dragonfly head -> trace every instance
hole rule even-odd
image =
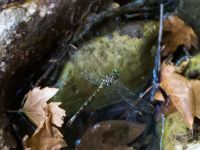
[[[115,68],[112,70],[112,74],[116,80],[117,79],[118,79],[120,75],[120,73],[119,69]]]

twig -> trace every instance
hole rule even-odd
[[[143,93],[142,92],[138,98],[137,100],[136,98],[136,102],[135,100],[132,105],[126,112],[122,114],[120,118],[124,118],[122,117],[127,116],[127,114],[135,108],[141,100],[145,100],[145,96],[152,90],[153,86],[152,84],[150,87],[148,87]]]
[[[161,45],[163,33],[163,18],[164,10],[164,6],[162,3],[160,6],[160,26],[159,30],[158,45],[157,55],[158,59],[157,57],[158,61],[158,78],[159,76],[161,65]]]
[[[131,14],[133,15],[132,18],[136,17],[134,18],[141,17],[139,16],[146,18],[144,17],[148,15],[147,14],[156,10],[155,8],[144,7],[144,4],[141,2],[138,3],[132,2],[118,8],[114,8],[103,11],[101,13],[97,14],[94,16],[90,17],[90,18],[87,23],[82,26],[79,27],[75,33],[73,38],[72,43],[77,41],[78,40],[82,37],[86,35],[90,32],[92,28],[110,18],[113,18],[118,16]]]
[[[161,64],[161,44],[163,33],[163,18],[164,10],[164,6],[161,2],[160,7],[160,25],[159,30],[158,43],[157,47],[158,46],[156,55],[155,60],[154,68],[153,73],[153,81],[152,81],[153,83],[152,84],[154,87],[151,92],[151,100],[155,99],[154,98],[154,96],[156,91],[159,87],[160,76]]]

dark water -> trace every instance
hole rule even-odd
[[[160,140],[156,134],[155,127],[154,112],[148,112],[140,109],[143,115],[142,117],[139,113],[136,113],[135,109],[130,110],[130,105],[124,101],[118,103],[110,105],[101,109],[93,111],[88,111],[86,110],[80,114],[74,123],[71,127],[67,127],[61,128],[61,130],[66,140],[69,145],[69,149],[73,149],[77,142],[84,133],[87,128],[96,124],[97,123],[105,120],[118,119],[130,120],[135,122],[144,123],[147,125],[146,129],[142,135],[134,142],[137,143],[142,143],[147,136],[152,136],[152,140],[147,144],[142,145],[138,146],[138,149],[145,150],[155,150],[159,149],[159,144]],[[40,80],[42,75],[44,74],[46,70],[52,66],[52,64],[48,62],[49,59],[54,58],[59,59],[59,61],[47,75],[40,83],[39,85],[44,86],[48,86],[53,85],[58,75],[63,63],[63,59],[68,57],[66,51],[64,51],[60,54],[66,54],[66,56],[61,59],[61,56],[57,52],[46,57],[43,62],[40,62],[41,66],[32,66],[35,68],[29,68],[28,71],[24,71],[24,73],[20,73],[21,71],[19,70],[19,76],[17,76],[12,80],[21,79],[17,81],[21,83],[16,86],[14,86],[7,91],[11,91],[12,96],[9,96],[9,99],[13,99],[7,103],[7,108],[14,110],[19,109],[22,105],[22,100],[25,94]],[[24,114],[16,113],[6,113],[10,119],[12,129],[13,133],[19,142],[19,149],[21,149],[20,143],[25,134],[31,135],[35,131],[35,126],[28,120]],[[167,1],[165,0],[166,6],[173,6],[171,9],[175,6],[176,1],[169,0]],[[157,81],[158,75],[153,76],[153,80]],[[149,95],[144,99],[150,100]],[[145,1],[136,1],[139,3],[143,3]],[[65,123],[67,122],[69,118],[65,118]],[[81,43],[79,41],[73,43]],[[65,50],[68,47],[64,46]],[[121,1],[120,3],[125,3]],[[157,67],[155,64],[155,68]]]

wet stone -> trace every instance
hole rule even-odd
[[[61,101],[64,108],[66,109],[67,113],[75,112],[87,100],[94,100],[87,109],[92,110],[103,107],[110,104],[130,98],[130,99],[135,98],[127,95],[134,94],[125,90],[115,84],[115,78],[112,77],[112,70],[119,70],[119,78],[118,80],[130,89],[134,91],[145,85],[151,75],[153,66],[153,61],[155,49],[154,43],[156,42],[157,36],[158,26],[157,22],[148,21],[146,22],[138,22],[135,26],[134,23],[128,23],[113,31],[85,42],[82,46],[78,47],[78,50],[75,54],[71,55],[71,60],[67,61],[64,66],[59,78],[54,86],[59,88],[60,90],[53,101]],[[126,27],[131,32],[127,32]],[[132,29],[130,24],[132,24]]]

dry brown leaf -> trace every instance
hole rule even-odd
[[[81,143],[78,146],[76,150],[125,150],[130,148],[127,144],[128,144],[136,139],[143,132],[145,128],[145,124],[137,124],[123,120],[110,120],[108,121],[104,121],[87,130],[81,139]]]
[[[198,38],[197,36],[191,27],[185,24],[179,17],[175,16],[168,16],[164,22],[164,30],[163,28],[164,36],[163,42],[164,46],[164,50],[162,54],[164,56],[168,55],[168,54],[173,52],[179,47],[177,46],[183,45],[189,50],[191,47],[192,46],[196,48],[197,50],[198,46]]]
[[[46,87],[42,89],[39,88],[41,87],[37,87],[30,91],[28,92],[26,101],[21,111],[24,112],[33,123],[38,126],[45,120],[45,116],[44,109],[47,105],[47,101],[50,99],[57,93],[58,89],[54,88],[50,88]],[[65,111],[57,106],[61,104],[60,103],[56,103],[52,102],[53,103],[48,104],[51,112],[52,112],[52,120],[55,125],[59,127],[61,127],[63,123],[63,120],[62,120],[65,115]]]
[[[51,122],[52,116],[51,112],[50,114],[49,112],[48,115],[46,115],[44,120],[36,130],[34,134],[33,134],[31,138],[30,138],[26,135],[23,139],[23,144],[24,150],[59,150],[62,148],[67,146],[66,142],[63,140],[63,136],[57,128],[53,127]],[[43,111],[45,112],[44,109]]]
[[[175,67],[172,65],[168,65],[164,62],[163,62],[161,70],[161,81],[160,85],[162,89],[166,92],[173,104],[180,113],[190,130],[191,128],[192,130],[194,119],[194,102],[195,98],[192,87],[191,86],[189,80],[183,76],[175,72]]]
[[[177,110],[173,104],[172,101],[169,101],[166,107],[162,108],[164,109],[162,110],[165,115],[167,115],[177,111]]]
[[[155,100],[158,101],[164,102],[165,100],[164,96],[163,95],[160,91],[156,91],[154,97]]]
[[[166,115],[167,115],[176,111],[178,111],[176,109],[170,100],[168,101],[170,102],[166,102],[166,106],[163,107],[161,112],[165,114]],[[154,98],[156,101],[165,102],[166,101],[162,93],[160,92],[162,91],[157,91],[154,96]]]
[[[52,122],[53,124],[59,126],[57,127],[61,127],[64,122],[64,116],[66,116],[65,112],[66,111],[62,109],[58,106],[61,105],[61,102],[52,102],[48,104],[49,109],[52,114]]]
[[[193,89],[195,97],[195,116],[199,118],[200,120],[200,80],[190,80],[191,85]]]

